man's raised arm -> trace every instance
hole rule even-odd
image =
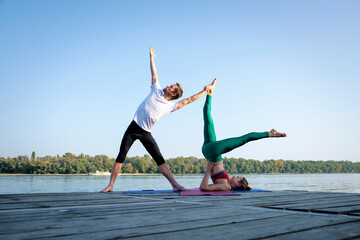
[[[153,84],[158,81],[157,73],[155,65],[154,58],[156,57],[156,53],[154,51],[153,47],[150,47],[150,63],[152,79],[152,84]]]
[[[191,103],[200,98],[207,93],[207,90],[210,85],[211,84],[204,86],[204,89],[200,92],[192,96],[182,100],[178,102],[177,106],[177,110],[181,108],[190,103]]]

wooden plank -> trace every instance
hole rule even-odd
[[[88,199],[92,200],[101,199],[111,198],[113,199],[117,197],[122,197],[123,195],[121,192],[105,193],[80,192],[76,192],[74,193],[40,193],[18,194],[0,194],[0,204],[3,203],[9,203],[13,201],[18,202],[23,201],[27,202],[30,201],[32,202],[37,201],[47,201],[65,199],[71,200],[82,199]]]
[[[269,206],[268,207],[275,209],[285,209],[292,210],[305,211],[320,212],[338,214],[346,214],[354,212],[360,211],[360,201],[356,201],[354,202],[338,202],[330,204],[318,204],[314,203],[313,205],[306,205],[304,206],[300,204],[287,205],[283,205]]]
[[[50,238],[58,236],[64,237],[64,233],[66,233],[66,237],[79,235],[80,239],[91,233],[90,238],[97,238],[109,232],[121,232],[128,235],[136,235],[140,232],[148,232],[155,233],[161,231],[167,231],[168,228],[190,227],[196,225],[215,225],[220,222],[225,222],[230,223],[234,221],[245,221],[264,218],[269,218],[286,215],[288,213],[274,212],[246,211],[241,215],[232,209],[227,208],[220,211],[215,207],[210,208],[197,208],[190,211],[184,211],[180,209],[176,209],[172,211],[158,211],[155,208],[154,211],[141,214],[123,214],[119,216],[113,215],[103,215],[101,218],[97,217],[68,218],[61,220],[53,220],[49,219],[42,221],[29,222],[17,227],[11,227],[11,232],[3,233],[0,235],[1,239],[11,238],[16,239],[26,238],[28,239],[46,236]]]
[[[267,206],[269,207],[279,209],[302,210],[313,211],[325,211],[329,212],[340,213],[339,209],[341,208],[354,207],[360,210],[360,201],[339,202],[337,201],[338,202],[328,203],[316,203],[316,202],[312,204],[293,204],[283,205]]]
[[[298,192],[268,192],[246,193],[241,193],[241,196],[191,196],[193,197],[185,196],[186,197],[178,196],[172,196],[169,198],[188,200],[196,202],[206,202],[221,203],[226,202],[231,204],[231,201],[236,201],[237,204],[239,204],[238,199],[241,198],[240,205],[255,206],[262,206],[284,204],[293,204],[299,202],[318,201],[325,200],[334,199],[334,201],[341,201],[344,197],[349,198],[353,196],[360,197],[355,194],[347,194],[345,195],[337,193],[328,193]],[[148,197],[153,197],[152,195]]]
[[[79,206],[94,206],[98,205],[115,204],[119,205],[123,204],[127,204],[134,200],[130,200],[126,199],[124,201],[115,199],[114,200],[108,199],[110,200],[96,201],[89,201],[85,200],[81,201],[59,201],[45,202],[47,201],[41,202],[33,202],[14,204],[2,204],[0,207],[0,211],[3,210],[13,210],[17,209],[19,210],[24,209],[28,209],[33,208],[31,209],[42,208],[54,208],[58,207]],[[140,199],[137,201],[142,202],[158,202],[158,200],[150,201],[152,200],[144,200]]]
[[[72,209],[78,210],[85,209],[82,211],[86,211],[88,209],[99,209],[100,211],[110,209],[126,209],[130,207],[133,208],[140,207],[138,208],[143,208],[143,206],[153,207],[151,206],[153,205],[166,204],[170,204],[174,203],[181,204],[181,201],[166,201],[162,200],[152,201],[148,201],[140,200],[139,202],[135,201],[134,202],[120,203],[108,203],[100,204],[102,203],[92,205],[91,203],[90,205],[86,204],[80,205],[76,203],[76,204],[71,205],[71,203],[64,205],[54,206],[46,208],[39,208],[37,207],[29,206],[25,208],[17,209],[1,210],[0,212],[3,213],[10,213],[15,215],[19,213],[38,213],[52,211],[56,211],[64,209],[67,210],[74,210]]]
[[[48,196],[38,195],[34,195],[33,197],[29,197],[25,196],[22,198],[15,197],[13,198],[5,198],[4,200],[3,196],[1,196],[0,197],[2,197],[2,202],[1,200],[0,204],[15,203],[20,203],[37,202],[41,202],[62,201],[66,201],[87,200],[96,200],[117,199],[123,199],[125,195],[121,194],[111,194],[92,193],[90,194],[86,193],[82,194],[84,195],[79,194],[73,195],[52,195]]]
[[[253,192],[255,193],[247,192],[241,192],[241,195],[218,196],[184,196],[174,195],[170,196],[162,195],[155,195],[151,194],[145,195],[141,195],[142,197],[157,198],[178,199],[186,200],[190,200],[196,202],[201,202],[206,201],[204,202],[213,201],[234,200],[241,198],[250,200],[251,199],[264,199],[272,197],[278,197],[282,195],[295,195],[300,196],[304,193],[309,193],[307,192],[293,192],[287,191],[285,192]],[[135,196],[140,196],[138,195],[132,195]]]
[[[356,212],[360,210],[360,205],[354,205],[352,206],[337,207],[323,208],[314,208],[313,211],[324,212],[335,212],[341,214],[345,214],[353,212]]]
[[[305,203],[311,201],[313,202],[325,200],[328,201],[331,199],[336,200],[344,199],[345,197],[345,196],[337,195],[333,195],[328,193],[327,194],[321,193],[306,193],[304,194],[295,196],[293,195],[288,196],[284,195],[280,196],[276,196],[269,198],[264,198],[263,201],[256,201],[259,199],[254,199],[254,201],[251,200],[253,199],[249,199],[249,204],[247,205],[260,206],[271,206],[285,204],[301,203]],[[354,196],[346,196],[346,197],[346,198],[350,198]]]
[[[360,216],[360,211],[353,211],[352,210],[351,215]]]
[[[272,236],[290,232],[297,232],[305,229],[317,227],[322,227],[333,223],[319,221],[318,219],[303,219],[305,218],[298,219],[293,215],[279,218],[269,219],[235,224],[231,224],[198,229],[188,229],[183,231],[160,234],[156,234],[136,237],[133,239],[189,239],[241,239],[258,239],[267,238],[268,236]],[[341,237],[336,239],[343,239],[349,236],[353,236],[353,233],[342,233]],[[296,234],[295,237],[286,239],[297,239]],[[316,239],[314,236],[307,239]]]
[[[337,206],[342,206],[354,203],[360,203],[360,198],[356,200],[357,199],[347,198],[331,198],[329,199],[325,199],[317,200],[319,199],[314,200],[300,201],[290,203],[280,204],[269,204],[269,206],[283,208],[291,208],[300,207],[304,208],[309,207],[310,210],[313,206],[322,206],[326,207]]]
[[[86,207],[76,206],[71,208],[67,208],[35,209],[33,212],[32,209],[26,210],[16,211],[16,213],[13,211],[8,211],[6,215],[1,210],[2,216],[0,220],[2,224],[0,227],[4,226],[5,223],[22,222],[29,220],[48,218],[53,216],[58,219],[70,215],[90,216],[104,215],[104,212],[111,214],[134,213],[138,214],[143,213],[149,211],[153,211],[158,208],[168,210],[175,208],[185,210],[199,207],[195,205],[190,205],[185,203],[167,202],[159,202],[161,201],[153,203],[143,203],[123,204],[119,206],[115,205],[97,206],[84,206]]]
[[[305,193],[300,195],[276,195],[257,197],[247,197],[241,196],[241,202],[238,204],[249,206],[270,206],[284,204],[292,204],[301,201],[301,202],[321,200],[338,199],[344,198],[339,194],[334,195],[327,193]],[[213,201],[217,201],[221,202],[225,200],[229,204],[231,204],[232,200],[237,201],[238,198],[227,198],[209,199],[203,198],[205,202]]]
[[[296,239],[300,240],[317,239],[335,240],[342,239],[351,239],[360,238],[360,222],[356,222],[348,223],[312,229],[304,231],[275,236],[267,239],[272,240],[281,240]]]
[[[272,192],[240,192],[240,195],[221,196],[219,197],[225,197],[230,199],[232,198],[236,199],[241,196],[241,198],[256,199],[268,198],[272,197],[291,196],[301,196],[308,193],[308,192],[305,191],[305,192],[279,191],[274,191]],[[188,198],[193,197],[198,198],[201,200],[206,200],[208,197],[209,199],[213,198],[217,199],[219,196],[180,196],[183,198]]]
[[[286,215],[274,217],[270,217],[259,219],[258,214],[254,213],[228,218],[211,218],[204,220],[179,222],[161,225],[144,226],[121,229],[116,229],[105,231],[96,231],[78,234],[71,234],[55,236],[51,236],[53,239],[57,237],[71,239],[81,239],[86,238],[90,239],[109,238],[155,239],[234,239],[238,238],[245,239],[259,238],[293,232],[336,224],[350,222],[348,218],[337,217],[333,218],[329,218],[322,216],[293,214],[295,215]],[[254,219],[249,219],[249,217],[257,217]]]

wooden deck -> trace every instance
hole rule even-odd
[[[0,239],[127,239],[250,239],[360,239],[360,194],[293,191],[279,191],[275,192],[249,192],[236,196],[179,196],[179,194],[125,194],[120,192],[110,193],[65,193],[0,195]]]

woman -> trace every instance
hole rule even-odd
[[[203,111],[204,117],[204,143],[202,149],[203,154],[208,161],[207,170],[199,188],[203,191],[218,191],[241,190],[251,190],[246,179],[240,176],[234,176],[230,179],[228,174],[224,171],[223,159],[220,154],[226,153],[251,141],[271,137],[286,137],[286,133],[280,133],[273,129],[268,132],[254,132],[238,137],[216,141],[215,129],[211,115],[211,104],[212,96],[217,79],[215,78],[211,85],[208,87],[206,100]],[[207,184],[210,176],[212,177],[213,184]]]

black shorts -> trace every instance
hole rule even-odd
[[[139,126],[138,125],[135,121],[132,121],[125,133],[122,140],[119,153],[116,159],[116,162],[120,163],[124,162],[127,154],[134,141],[139,140],[146,149],[147,151],[152,157],[155,161],[158,166],[163,164],[166,162],[165,161],[156,142],[151,133],[146,131]]]

